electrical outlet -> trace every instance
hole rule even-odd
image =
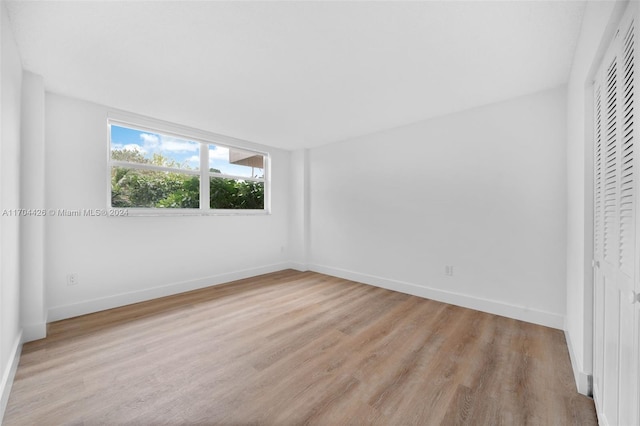
[[[71,273],[67,274],[67,285],[70,286],[74,286],[78,284],[79,282],[78,273]]]
[[[445,275],[448,276],[453,276],[454,272],[454,269],[453,265],[446,265],[445,268]]]

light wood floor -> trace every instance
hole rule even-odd
[[[438,424],[507,425],[596,425],[593,402],[575,391],[564,335],[560,331],[314,273],[285,271],[54,323],[51,323],[48,338],[25,345],[4,419],[6,425],[49,425],[268,424],[279,425],[310,424],[338,425],[343,424],[424,425]]]

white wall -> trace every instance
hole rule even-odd
[[[568,84],[567,161],[568,192],[567,203],[567,298],[565,331],[577,386],[580,392],[586,394],[590,393],[589,377],[592,373],[593,335],[593,273],[591,263],[593,256],[593,180],[592,81],[597,67],[611,38],[626,4],[623,0],[615,2],[588,2]]]
[[[308,163],[309,153],[309,149],[302,149],[291,152],[290,198],[289,215],[289,257],[293,267],[299,270],[304,271],[308,269],[309,235],[309,175],[308,177],[309,169]]]
[[[565,309],[566,163],[566,93],[564,87],[548,91],[314,149],[310,153],[310,269],[315,270],[558,328],[562,328]],[[444,276],[445,265],[454,265],[454,276]]]
[[[288,267],[287,261],[290,153],[266,148],[272,154],[272,214],[259,216],[153,217],[46,217],[45,250],[46,254],[45,269],[49,321],[232,280]],[[46,196],[48,209],[105,209],[107,185],[107,107],[46,93]],[[67,273],[78,273],[80,285],[68,286],[66,282]]]
[[[0,3],[1,36],[0,49],[0,101],[1,105],[0,124],[0,213],[5,209],[18,209],[20,205],[19,174],[20,148],[20,122],[22,71],[21,62],[10,27],[4,3]],[[19,226],[20,222],[19,217],[0,215],[0,422],[7,402],[21,346],[20,312],[19,259],[20,241]]]
[[[42,77],[29,72],[23,72],[21,120],[21,156],[20,173],[21,207],[25,209],[43,209],[46,205],[45,201],[44,116],[44,82]],[[46,323],[44,277],[44,216],[26,216],[21,218],[20,274],[21,278],[21,320],[24,342],[46,337]]]

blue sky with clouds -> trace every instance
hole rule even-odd
[[[111,124],[111,150],[135,150],[143,154],[146,158],[150,158],[157,153],[174,160],[186,168],[199,169],[199,150],[206,145],[185,139],[118,126]],[[229,148],[209,144],[209,167],[218,169],[223,173],[238,176],[251,176],[252,171],[251,167],[241,166],[229,163]],[[262,175],[262,170],[255,170],[254,174]]]

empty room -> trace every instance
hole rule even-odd
[[[0,0],[0,424],[5,425],[346,425],[640,425],[640,228],[635,69],[640,7],[636,1],[68,1]]]

